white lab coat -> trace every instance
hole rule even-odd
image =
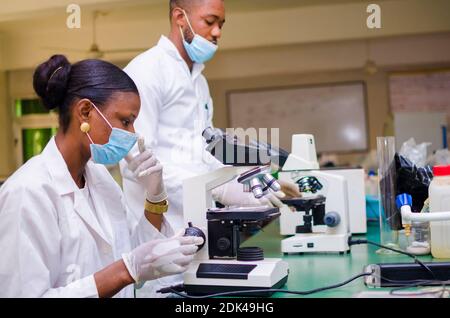
[[[104,166],[88,162],[85,173],[86,182],[96,211],[92,211],[85,197],[73,180],[53,137],[41,154],[31,159],[9,178],[0,189],[0,297],[99,297],[93,274],[122,257],[122,253],[130,251],[136,245],[163,236],[144,218],[142,209],[140,218],[135,218],[135,214],[130,214],[127,210],[121,190]],[[131,285],[122,290],[116,297],[133,297],[135,288]]]
[[[167,37],[163,35],[156,46],[138,56],[129,63],[124,70],[135,82],[139,90],[141,101],[141,108],[140,113],[134,125],[136,132],[145,137],[146,145],[152,149],[163,166],[163,176],[168,195],[169,209],[165,216],[172,233],[188,226],[184,224],[182,202],[183,198],[182,183],[184,179],[208,172],[224,166],[205,150],[206,144],[201,134],[205,128],[212,125],[213,105],[206,79],[201,73],[204,68],[204,64],[194,64],[192,73],[174,45]],[[124,177],[123,186],[126,199],[132,210],[144,208],[145,192],[135,181],[126,167],[126,161],[121,161],[121,172]],[[167,278],[160,280],[161,285],[165,286],[178,281]],[[167,235],[168,227],[161,232]],[[149,294],[152,298],[158,295]]]
[[[204,64],[194,64],[192,73],[174,45],[167,37],[163,36],[156,46],[138,56],[129,63],[124,70],[135,82],[139,90],[141,101],[141,108],[140,113],[134,124],[136,132],[145,137],[146,145],[152,149],[163,166],[164,180],[168,193],[170,206],[166,217],[169,223],[175,231],[185,226],[182,213],[182,181],[187,178],[219,168],[223,165],[203,149],[207,146],[201,134],[205,128],[212,125],[213,105],[206,79],[201,73],[204,68]],[[144,188],[132,186],[137,184],[127,171],[126,162],[122,160],[121,171],[125,178],[124,183],[124,192],[130,206],[143,207],[145,196]]]

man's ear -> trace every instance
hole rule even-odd
[[[185,16],[183,11],[181,8],[177,7],[178,8],[174,8],[172,12],[172,19],[177,26],[178,27],[184,27],[186,23],[185,20]]]
[[[92,116],[92,109],[93,111],[92,103],[87,99],[80,99],[76,104],[74,108],[76,117],[78,118],[81,123],[85,122],[89,122]]]

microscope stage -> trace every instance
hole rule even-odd
[[[209,209],[207,212],[207,220],[215,220],[217,219],[222,220],[228,220],[253,221],[257,221],[267,219],[275,216],[280,215],[279,208],[274,207],[260,206],[255,207],[235,207],[217,208]]]

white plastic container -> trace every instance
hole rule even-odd
[[[434,166],[433,171],[434,177],[429,187],[429,193],[430,213],[437,212],[443,212],[450,211],[450,166]],[[450,258],[450,221],[437,221],[435,222],[430,222],[431,240],[431,252],[434,258]]]

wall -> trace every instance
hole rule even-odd
[[[226,92],[232,89],[299,85],[361,80],[367,81],[370,148],[375,149],[375,137],[382,134],[388,118],[389,108],[387,77],[389,71],[430,68],[450,65],[450,21],[446,15],[450,10],[450,2],[446,0],[434,0],[432,6],[428,0],[379,0],[383,14],[383,28],[379,30],[370,30],[365,27],[366,7],[369,2],[361,1],[335,4],[285,7],[260,11],[239,9],[236,3],[229,10],[219,53],[207,66],[206,72],[215,104],[215,124],[219,127],[227,127]],[[0,73],[0,156],[0,175],[13,172],[11,119],[8,95],[32,95],[31,76],[34,67],[56,51],[44,48],[54,46],[81,49],[87,49],[91,42],[90,14],[93,8],[83,9],[83,27],[79,30],[68,30],[65,26],[66,11],[58,9],[45,18],[37,15],[25,20],[8,22],[0,25],[0,68],[9,72],[10,92],[5,81],[5,72]],[[118,10],[111,10],[107,16],[99,18],[98,31],[98,42],[102,49],[127,48],[147,48],[154,45],[161,33],[166,33],[168,26],[166,4],[162,6],[146,6],[138,5]],[[368,76],[361,70],[369,56],[379,64],[380,71],[373,76]],[[106,54],[105,59],[123,64],[137,53]],[[70,61],[86,58],[86,54],[80,54],[57,50],[68,54]],[[355,161],[364,154],[341,156],[342,161]]]
[[[216,126],[224,128],[229,126],[226,102],[226,94],[229,90],[268,87],[275,87],[311,84],[317,84],[361,80],[365,81],[367,85],[369,142],[371,150],[376,148],[376,136],[383,135],[389,112],[388,84],[387,79],[389,71],[424,69],[450,64],[450,33],[435,34],[374,39],[370,41],[370,57],[376,61],[380,69],[377,74],[369,76],[362,70],[367,57],[367,41],[344,41],[324,43],[304,44],[247,49],[222,51],[207,65],[206,72],[215,106],[214,122]],[[31,82],[32,69],[13,71],[9,75],[10,96],[29,96],[33,94]],[[339,156],[341,162],[358,162],[366,154],[358,153]],[[11,171],[10,158],[0,163],[0,171]],[[8,149],[6,156],[12,156],[12,151]],[[127,61],[121,61],[117,64],[125,65]],[[0,110],[5,113],[5,107]]]
[[[208,77],[211,91],[215,105],[214,121],[216,126],[222,128],[229,127],[229,121],[227,112],[226,95],[228,91],[235,90],[268,87],[278,87],[311,84],[319,84],[361,80],[366,82],[367,92],[369,143],[369,149],[376,149],[376,137],[392,133],[389,120],[389,102],[388,79],[389,72],[397,70],[417,70],[438,68],[450,64],[450,33],[444,33],[419,36],[410,36],[370,40],[370,57],[378,63],[379,71],[374,75],[369,75],[364,72],[363,67],[367,57],[367,41],[348,41],[314,44],[274,47],[258,49],[228,51],[221,53],[208,65],[206,73]],[[362,161],[366,153],[354,153],[337,156],[341,163],[358,163]]]
[[[0,72],[0,128],[1,126],[0,135],[0,180],[5,178],[11,173],[14,168],[13,163],[13,146],[12,129],[11,120],[12,116],[11,113],[11,109],[8,105],[7,88],[8,88],[7,81],[7,77],[6,72]]]
[[[387,72],[380,72],[372,76],[368,76],[362,70],[355,70],[353,71],[327,72],[269,75],[227,80],[214,80],[210,82],[211,90],[215,105],[214,124],[218,127],[224,128],[228,127],[228,117],[226,101],[226,93],[230,90],[240,89],[263,88],[316,84],[345,82],[359,80],[365,81],[367,88],[367,111],[369,135],[369,144],[370,148],[376,148],[376,136],[383,135],[383,126],[389,111],[387,84]],[[350,155],[340,156],[340,160],[353,162],[359,158],[358,154],[354,155]]]
[[[302,5],[300,1],[297,7],[286,7],[281,4],[274,4],[270,10],[262,10],[257,6],[258,1],[252,1],[254,9],[244,10],[237,5],[238,0],[227,12],[227,19],[220,45],[222,50],[230,50],[329,42],[443,32],[450,31],[450,20],[447,16],[450,11],[450,0],[434,0],[431,6],[429,0],[390,0],[378,1],[382,10],[382,29],[367,29],[366,24],[367,13],[366,8],[370,1],[351,1],[347,3],[328,1],[328,5]],[[56,51],[47,48],[55,47],[68,54],[71,60],[86,58],[86,54],[71,52],[62,48],[84,49],[88,50],[92,40],[92,7],[82,7],[82,28],[69,30],[66,26],[67,13],[61,8],[50,16],[19,21],[8,22],[0,25],[0,32],[4,31],[6,35],[4,45],[8,48],[4,55],[5,60],[4,65],[8,70],[33,67]],[[167,32],[169,25],[167,13],[167,3],[160,5],[148,5],[142,4],[127,8],[106,10],[109,14],[98,19],[98,44],[102,49],[147,48],[159,38],[160,34]],[[104,57],[110,60],[130,59],[135,53],[109,54]]]

